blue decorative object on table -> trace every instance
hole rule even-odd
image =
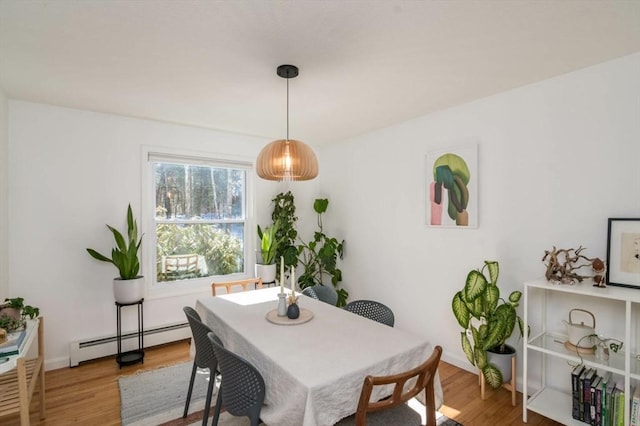
[[[298,318],[300,314],[300,310],[297,304],[298,303],[292,303],[288,306],[287,311],[287,317],[290,319],[296,319]]]

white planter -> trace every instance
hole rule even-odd
[[[255,273],[256,277],[262,278],[263,283],[268,283],[275,282],[276,278],[276,264],[271,264],[267,265],[261,264],[255,264]]]
[[[511,381],[511,359],[516,356],[516,349],[509,345],[505,345],[506,349],[509,353],[502,354],[494,352],[491,350],[487,350],[487,358],[488,362],[495,365],[499,369],[502,374],[503,378],[503,383]]]
[[[140,276],[135,279],[127,280],[123,280],[119,278],[114,278],[113,283],[113,292],[115,301],[123,304],[136,302],[143,298],[145,294],[145,284],[144,277]]]

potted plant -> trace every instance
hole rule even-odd
[[[259,225],[257,226],[257,230],[260,241],[260,249],[257,251],[258,257],[255,268],[256,277],[261,277],[264,283],[268,283],[275,282],[276,278],[276,253],[282,240],[276,237],[279,227],[279,221],[276,220],[272,225],[267,227],[263,231]]]
[[[36,318],[39,314],[39,308],[28,305],[24,305],[24,298],[20,297],[15,298],[6,298],[4,302],[0,304],[0,328],[5,330],[10,333],[23,327],[27,316],[31,319]]]
[[[116,244],[112,251],[111,258],[101,254],[94,249],[86,248],[87,252],[94,258],[101,261],[112,263],[119,270],[119,277],[113,279],[113,291],[116,302],[123,303],[132,303],[144,298],[144,277],[139,275],[140,265],[138,254],[142,241],[142,237],[138,238],[138,231],[137,224],[133,217],[131,206],[129,204],[127,212],[127,239],[116,229],[110,225],[106,225],[113,234]]]
[[[522,319],[518,316],[516,310],[522,295],[521,291],[514,291],[508,296],[508,301],[501,298],[497,283],[499,272],[499,265],[497,261],[485,261],[481,270],[473,270],[468,273],[464,288],[455,294],[452,301],[452,308],[455,318],[463,329],[461,333],[461,341],[462,347],[470,363],[481,370],[488,384],[493,388],[498,388],[506,381],[510,380],[510,371],[511,359],[515,354],[515,348],[506,344],[506,340],[510,337],[517,323],[520,331],[520,336],[524,335]],[[499,355],[507,355],[506,360],[501,362]],[[484,273],[486,268],[489,274],[488,279]]]
[[[348,295],[348,292],[343,288],[338,288],[338,284],[342,279],[342,273],[337,264],[339,258],[342,259],[344,241],[339,241],[335,238],[327,235],[323,232],[322,214],[326,212],[329,203],[328,199],[316,199],[314,202],[314,209],[318,216],[317,221],[319,230],[315,231],[313,240],[307,243],[303,242],[298,247],[298,258],[299,262],[304,268],[303,274],[299,277],[298,282],[301,289],[315,285],[324,285],[323,280],[324,276],[330,278],[331,284],[338,294],[338,299],[337,306],[345,306]]]

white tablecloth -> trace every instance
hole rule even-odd
[[[429,342],[399,329],[387,326],[305,296],[300,296],[299,306],[313,311],[314,317],[310,322],[298,325],[277,325],[265,320],[266,313],[277,308],[277,295],[280,287],[265,289],[199,299],[195,307],[202,317],[228,348],[249,361],[261,372],[266,384],[265,404],[261,412],[261,419],[269,426],[331,426],[341,419],[355,413],[364,377],[368,375],[391,375],[415,367],[426,360],[433,350]],[[442,403],[442,391],[439,377],[436,377],[436,408]]]

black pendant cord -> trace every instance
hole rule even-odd
[[[286,123],[286,138],[287,142],[289,139],[289,78],[287,78],[286,81],[287,92],[286,113],[287,118]]]

